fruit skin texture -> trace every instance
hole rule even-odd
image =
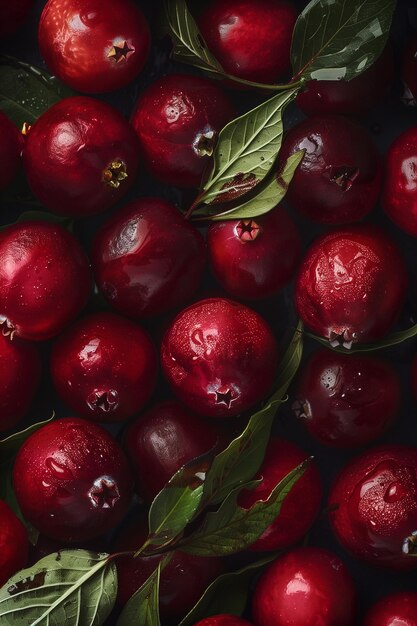
[[[159,403],[138,417],[128,428],[124,436],[124,447],[132,466],[138,492],[142,498],[148,501],[152,500],[174,474],[184,465],[193,459],[210,451],[218,443],[218,435],[215,429],[200,417],[194,414],[175,400],[167,400]]]
[[[349,348],[354,342],[363,342],[375,340],[385,335],[395,322],[401,310],[407,290],[408,280],[406,267],[398,249],[388,236],[381,230],[373,226],[352,226],[320,236],[308,250],[299,270],[296,286],[296,307],[303,322],[312,330],[321,336],[329,339],[332,345],[342,344]]]
[[[19,505],[25,517],[42,533],[53,539],[65,542],[86,541],[102,535],[117,525],[126,513],[130,502],[132,483],[127,461],[122,451],[110,434],[98,425],[79,418],[64,418],[52,422],[41,428],[29,437],[18,452],[13,469],[13,485]]]
[[[200,234],[182,215],[174,206],[158,198],[140,198],[116,213],[98,232],[93,245],[92,261],[97,284],[106,298],[113,307],[127,316],[137,318],[152,316],[166,312],[185,303],[196,291],[203,273],[206,255],[204,240]]]
[[[311,435],[325,445],[338,448],[346,448],[363,446],[371,442],[384,432],[399,412],[401,400],[401,387],[398,375],[389,363],[381,359],[362,355],[347,355],[323,349],[316,351],[304,365],[298,379],[293,408],[296,416],[301,419]]]
[[[130,417],[143,408],[155,389],[158,365],[156,351],[145,331],[137,324],[111,313],[95,313],[79,321],[65,332],[55,343],[51,359],[51,373],[54,384],[61,398],[77,415],[99,422],[120,422]]]
[[[381,187],[382,173],[381,159],[369,133],[355,122],[341,116],[321,115],[303,121],[288,132],[284,140],[280,153],[280,168],[291,155],[301,150],[306,150],[303,160],[296,171],[289,187],[287,198],[290,204],[308,218],[318,223],[333,224],[344,224],[360,220],[372,210],[378,199]]]
[[[415,559],[406,555],[403,550],[406,540],[417,528],[417,449],[405,446],[393,445],[377,447],[367,451],[350,461],[336,479],[329,497],[329,516],[335,533],[343,547],[358,558],[380,565],[397,569],[410,569],[416,566]]]
[[[403,59],[402,70],[402,76],[405,92],[402,100],[407,104],[413,106],[417,106],[417,55],[416,57],[417,50],[417,34],[410,41],[405,51]]]
[[[347,569],[337,556],[323,549],[308,547],[293,550],[275,560],[267,569],[260,579],[254,593],[252,605],[252,613],[256,626],[353,626],[356,612],[356,594],[351,577]]]
[[[370,610],[365,617],[364,626],[417,626],[417,593],[409,592],[401,592],[387,596],[376,603]]]
[[[105,210],[121,199],[134,181],[138,169],[139,159],[139,147],[135,134],[128,123],[116,109],[99,100],[82,96],[75,96],[61,100],[50,108],[38,119],[29,132],[23,156],[25,171],[32,190],[42,204],[55,213],[79,217],[89,216]]]
[[[0,586],[3,586],[11,576],[26,566],[28,558],[29,547],[29,543],[26,529],[23,524],[8,505],[4,501],[0,500]]]
[[[319,512],[322,496],[322,488],[320,475],[315,464],[311,462],[305,473],[294,486],[284,501],[278,517],[264,532],[261,536],[251,547],[251,551],[268,551],[285,549],[301,540],[311,527]],[[238,499],[239,505],[248,509],[258,501],[267,499],[278,483],[300,464],[307,459],[306,453],[297,446],[288,441],[273,437],[269,442],[263,463],[255,479],[262,479],[262,483],[253,489],[241,492]]]
[[[86,303],[91,289],[92,279],[88,259],[80,245],[73,235],[58,224],[35,220],[12,224],[0,232],[0,320],[3,325],[3,334],[17,335],[22,338],[38,341],[49,339],[61,332],[80,312]]]
[[[22,136],[18,129],[15,125],[4,113],[0,111],[0,135],[2,139],[0,146],[0,190],[3,190],[14,178],[20,166],[21,158],[21,154],[23,146]]]
[[[118,0],[115,12],[113,0],[49,0],[45,6],[40,19],[38,38],[41,53],[50,71],[75,90],[87,93],[101,93],[116,90],[132,82],[142,70],[148,56],[150,44],[150,35],[148,25],[139,7],[132,0]]]
[[[8,37],[16,32],[25,22],[34,4],[34,0],[12,0],[8,2],[2,2],[0,5],[0,38]]]
[[[229,294],[240,299],[255,299],[268,297],[283,287],[292,277],[296,269],[301,254],[301,244],[297,227],[283,207],[278,206],[267,214],[253,219],[229,220],[212,224],[208,231],[208,246],[211,265],[216,279]]]
[[[296,9],[292,3],[279,0],[214,0],[201,14],[198,21],[201,32],[208,47],[228,74],[250,81],[272,84],[290,69],[290,49],[293,29],[297,16]]]
[[[207,79],[195,76],[178,74],[164,77],[153,83],[140,97],[131,119],[132,124],[138,136],[144,161],[147,168],[151,175],[165,183],[179,187],[199,187],[204,172],[209,163],[218,133],[235,115],[235,110],[230,100],[216,84]]]
[[[245,306],[232,301],[220,298],[212,298],[197,302],[180,313],[174,320],[164,336],[161,348],[161,359],[163,371],[174,392],[182,402],[198,413],[211,417],[222,418],[236,415],[250,408],[265,397],[273,382],[277,364],[277,350],[275,338],[266,322],[254,311]]]
[[[249,622],[245,620],[235,616],[226,614],[209,617],[198,622],[193,626],[252,626]]]

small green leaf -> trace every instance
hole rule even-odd
[[[371,352],[385,349],[402,343],[417,336],[417,323],[408,329],[392,333],[382,340],[374,343],[352,344],[352,348],[346,348],[342,346],[332,346],[328,339],[323,338],[311,333],[304,331],[304,335],[316,341],[327,348],[341,353],[348,354],[367,352]]]
[[[23,443],[35,432],[52,421],[54,418],[54,414],[52,417],[46,420],[29,426],[23,430],[15,433],[0,441],[0,462],[2,463],[13,459]]]

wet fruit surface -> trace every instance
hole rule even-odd
[[[363,626],[417,626],[417,593],[409,592],[403,592],[401,593],[393,594],[383,598],[373,606],[366,616]]]
[[[18,571],[26,566],[28,558],[29,543],[26,529],[21,521],[4,501],[0,500],[0,585],[3,586],[9,578]]]
[[[210,617],[202,620],[195,624],[195,626],[250,626],[249,622],[238,617],[224,614]]]

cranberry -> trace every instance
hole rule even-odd
[[[139,139],[145,164],[152,175],[164,182],[179,187],[199,187],[205,170],[210,161],[217,135],[224,125],[233,118],[235,113],[234,108],[229,99],[216,84],[204,78],[188,75],[170,75],[162,78],[155,82],[141,95],[131,120]]]
[[[107,422],[116,422],[125,420],[141,409],[153,393],[156,384],[157,370],[157,359],[155,350],[147,334],[137,325],[130,321],[110,313],[95,313],[78,322],[56,341],[52,354],[51,367],[52,378],[61,399],[79,415],[96,421]]]
[[[334,224],[342,224],[360,220],[372,210],[378,200],[382,177],[382,169],[380,156],[368,132],[355,122],[343,117],[329,115],[310,118],[305,120],[290,130],[284,140],[280,154],[280,164],[285,163],[289,156],[300,150],[305,150],[305,155],[290,184],[287,197],[291,205],[311,220],[321,223]]]
[[[413,106],[417,106],[417,35],[415,35],[409,43],[405,51],[403,59],[402,74],[405,92],[404,93],[403,99],[406,104]]]
[[[29,544],[26,528],[10,508],[4,501],[0,500],[0,586],[3,586],[11,576],[26,566],[28,558]]]
[[[254,311],[243,305],[222,298],[212,298],[197,302],[179,314],[168,329],[162,342],[161,353],[163,371],[176,394],[185,404],[198,413],[217,418],[233,416],[250,408],[265,397],[273,382],[277,364],[277,350],[275,338],[266,322]]]
[[[118,0],[115,12],[113,0],[52,0],[48,0],[43,10],[39,25],[39,44],[41,53],[47,65],[52,72],[75,90],[88,93],[100,93],[116,90],[132,82],[142,70],[148,55],[150,44],[150,35],[147,23],[137,4],[131,0]]]
[[[395,245],[387,235],[376,227],[358,226],[335,231],[320,237],[310,248],[303,262],[298,276],[296,288],[296,307],[303,322],[318,334],[329,339],[332,345],[342,344],[349,348],[353,343],[372,340],[382,337],[394,324],[400,312],[405,296],[408,282],[407,271],[399,251]]]
[[[205,245],[202,237],[194,227],[188,223],[175,207],[158,198],[141,198],[119,211],[102,227],[97,236],[93,248],[93,265],[98,286],[111,304],[122,313],[132,317],[146,317],[166,312],[185,303],[195,292],[201,279],[205,263]]]
[[[126,458],[113,438],[99,425],[77,418],[66,418],[54,421],[42,427],[28,438],[19,451],[14,464],[13,483],[18,502],[25,517],[42,533],[54,539],[65,542],[87,541],[103,534],[117,525],[128,509],[131,495],[131,479]]]
[[[228,293],[237,298],[248,299],[264,298],[271,295],[280,289],[292,278],[299,260],[301,249],[300,240],[297,228],[285,209],[279,206],[266,215],[253,219],[231,220],[213,224],[208,230],[208,244],[212,268],[217,280]]]
[[[252,611],[257,626],[304,626],[316,624],[323,626],[353,626],[356,609],[356,595],[352,580],[347,569],[337,556],[323,549],[310,547],[296,549],[280,557],[271,564],[260,578],[253,597]]]
[[[80,96],[76,96],[60,101],[45,112],[32,127],[28,135],[24,155],[24,164],[27,177],[33,192],[46,207],[56,213],[74,216],[88,216],[105,210],[121,199],[133,182],[138,169],[139,153],[138,142],[132,129],[120,113],[105,103],[96,99]]]
[[[297,482],[284,501],[278,516],[255,543],[251,546],[251,550],[258,551],[280,550],[287,548],[301,540],[311,527],[318,515],[322,496],[322,489],[320,476],[317,467],[311,463],[304,475]],[[252,490],[243,491],[239,496],[239,505],[249,509],[258,501],[266,501],[273,490],[279,483],[283,479],[302,462],[306,460],[307,456],[302,449],[287,441],[273,437],[268,444],[265,458],[256,478],[263,481]]]
[[[12,336],[16,335],[26,339],[39,340],[49,339],[61,332],[70,321],[77,316],[87,301],[91,286],[91,275],[88,260],[80,245],[72,234],[59,225],[42,221],[28,221],[14,224],[0,231],[0,322],[3,326],[3,334]]]
[[[228,74],[247,80],[271,84],[288,72],[290,65],[290,49],[293,30],[297,16],[296,9],[292,3],[280,0],[213,0],[201,14],[199,21],[199,27],[208,47]]]
[[[0,38],[8,37],[16,32],[25,22],[36,0],[11,0],[0,3]],[[3,134],[1,131],[2,139],[3,141]]]
[[[194,458],[202,455],[212,449],[216,445],[218,438],[217,432],[200,417],[193,414],[176,401],[164,401],[156,405],[135,420],[126,431],[124,438],[124,446],[133,468],[139,494],[147,500],[151,501],[175,473],[180,468]]]
[[[198,622],[193,626],[252,626],[249,622],[245,620],[235,616],[226,614],[209,617]]]
[[[360,355],[345,355],[329,350],[318,350],[305,364],[298,380],[297,390],[295,394],[296,400],[293,406],[296,416],[302,419],[310,434],[325,445],[340,448],[345,448],[366,445],[381,435],[399,412],[401,397],[401,388],[398,376],[390,364],[382,359]]]
[[[417,449],[404,446],[393,445],[374,448],[364,453],[352,460],[339,475],[330,493],[329,502],[330,517],[334,531],[342,545],[356,557],[372,562],[396,568],[409,568],[417,565],[416,559],[407,556],[413,549],[417,531]]]
[[[403,592],[392,594],[383,598],[373,606],[367,614],[364,622],[364,626],[417,626],[417,593],[413,592]]]
[[[14,178],[20,166],[22,147],[23,147],[22,136],[18,129],[15,125],[5,114],[0,111],[0,134],[2,138],[0,146],[0,190],[4,189]]]

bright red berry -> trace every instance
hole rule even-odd
[[[213,151],[218,133],[235,115],[234,107],[228,98],[216,84],[204,78],[190,75],[171,75],[159,79],[141,94],[131,121],[140,141],[142,154],[149,172],[155,177],[166,183],[179,187],[199,187]]]
[[[245,306],[229,300],[218,298],[213,298],[197,302],[179,314],[168,329],[162,342],[161,353],[163,371],[171,386],[182,402],[200,414],[219,418],[233,416],[250,408],[266,396],[273,382],[277,365],[277,348],[275,339],[269,326],[256,312]]]
[[[249,622],[245,620],[235,616],[226,614],[209,617],[198,622],[193,626],[252,626]]]
[[[402,592],[386,596],[376,603],[368,612],[365,618],[364,626],[417,626],[417,593],[413,592]]]
[[[0,3],[0,39],[14,34],[25,22],[36,0],[12,0],[12,1]]]
[[[404,92],[403,101],[408,105],[417,106],[417,34],[410,41],[406,48],[403,58],[402,71],[402,77],[404,85]]]
[[[2,140],[0,144],[0,190],[4,189],[14,178],[20,166],[21,160],[21,154],[23,146],[22,136],[18,129],[15,125],[5,114],[0,111],[0,133]]]
[[[145,331],[137,324],[111,313],[96,313],[79,321],[55,342],[51,359],[51,373],[54,384],[61,398],[77,415],[100,422],[118,422],[129,418],[142,408],[154,391],[157,374],[157,358],[155,349]]]
[[[400,252],[388,236],[380,229],[370,226],[357,226],[331,232],[318,238],[309,249],[299,271],[296,288],[296,307],[303,322],[317,334],[328,339],[332,345],[342,344],[348,348],[354,343],[375,340],[386,334],[396,321],[403,305],[408,283],[407,271]]]
[[[29,544],[26,528],[11,509],[4,501],[0,500],[0,586],[3,586],[11,576],[26,566],[28,558]]]
[[[66,542],[82,542],[100,536],[116,526],[124,516],[130,503],[132,484],[127,461],[122,451],[110,434],[98,425],[78,418],[66,418],[54,421],[41,428],[29,437],[20,449],[15,461],[13,473],[13,485],[19,505],[25,517],[42,533],[54,539]]]
[[[102,101],[88,97],[74,96],[60,101],[49,109],[38,119],[29,132],[24,153],[24,164],[27,177],[33,192],[44,205],[53,212],[73,216],[88,216],[105,210],[121,199],[134,181],[138,169],[139,157],[139,149],[136,136],[129,124],[118,111]]]
[[[116,12],[112,0],[48,0],[41,15],[38,38],[41,53],[49,69],[57,76],[75,90],[88,93],[100,93],[116,90],[132,82],[142,70],[148,55],[150,44],[150,35],[148,26],[142,12],[136,3],[131,0],[118,0]]]

